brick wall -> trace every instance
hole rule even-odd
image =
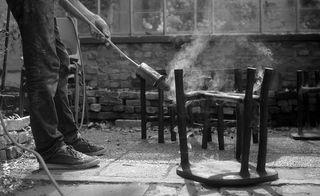
[[[291,37],[289,36],[272,36],[265,39],[254,39],[246,37],[224,37],[212,39],[194,60],[191,67],[184,69],[192,75],[198,71],[204,73],[216,69],[227,69],[240,68],[244,70],[247,66],[260,68],[266,66],[272,66],[276,72],[272,85],[270,105],[270,114],[272,125],[294,125],[296,121],[296,102],[295,98],[296,74],[296,70],[300,69],[311,70],[320,69],[320,43],[316,39],[306,36]],[[99,96],[94,99],[90,98],[91,102],[98,102],[103,104],[103,101],[114,100],[113,96],[110,100],[110,95],[104,96],[100,94],[106,89],[115,93],[120,100],[112,106],[102,106],[101,112],[95,114],[97,119],[123,118],[139,118],[138,96],[132,99],[120,98],[123,92],[137,94],[139,87],[139,81],[134,72],[134,68],[131,63],[123,58],[111,47],[107,48],[104,45],[83,43],[82,46],[83,54],[86,70],[86,77],[87,83]],[[180,51],[186,51],[192,42],[188,38],[176,38],[172,38],[168,41],[151,43],[128,43],[116,43],[127,55],[139,63],[144,62],[156,70],[165,69],[168,73],[172,68],[172,61]],[[112,115],[115,111],[118,115]],[[150,83],[149,90],[152,90]]]
[[[5,119],[6,128],[12,138],[20,144],[29,148],[32,142],[31,129],[27,126],[29,126],[30,120],[28,116],[27,117],[12,119]],[[22,154],[22,149],[19,148],[12,143],[12,142],[4,132],[4,131],[1,126],[0,131],[0,161],[3,161],[17,158],[21,156]]]

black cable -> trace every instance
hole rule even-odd
[[[0,119],[2,127],[4,131],[4,132],[13,143],[18,147],[22,149],[32,153],[36,156],[49,178],[52,182],[57,190],[61,196],[65,196],[64,195],[62,191],[59,187],[59,186],[53,177],[46,165],[43,159],[40,154],[35,151],[31,149],[29,149],[23,146],[17,142],[11,137],[6,128],[5,122],[4,121],[2,112],[0,110]]]

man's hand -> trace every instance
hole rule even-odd
[[[95,15],[95,20],[93,22],[96,27],[105,35],[103,36],[99,33],[94,30],[94,28],[91,28],[91,34],[96,38],[104,41],[108,41],[105,39],[110,39],[111,35],[109,26],[99,15]]]

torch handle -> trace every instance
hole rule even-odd
[[[97,28],[95,24],[91,21],[81,12],[71,3],[70,4],[69,0],[61,0],[66,5],[76,13],[77,13],[79,17],[86,22],[95,30],[104,37],[106,38],[106,39],[113,48],[114,48],[122,55],[136,66],[139,67],[139,64],[137,63],[128,56],[119,48],[114,44],[108,36],[104,34],[101,30]],[[106,46],[108,46],[107,43]]]

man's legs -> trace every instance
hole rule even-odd
[[[42,155],[46,162],[53,163],[57,165],[76,165],[75,169],[91,167],[98,164],[98,160],[84,155],[75,151],[70,147],[66,146],[63,140],[63,135],[57,130],[58,120],[54,99],[59,79],[59,72],[60,64],[59,59],[56,53],[54,27],[54,0],[7,0],[8,5],[18,24],[22,37],[24,61],[26,71],[28,100],[30,105],[29,110],[32,130],[36,146],[36,150]]]
[[[71,111],[67,95],[68,90],[67,89],[67,83],[68,71],[69,59],[68,54],[63,43],[61,42],[59,32],[56,25],[55,27],[56,45],[57,54],[60,60],[60,64],[59,79],[57,88],[56,93],[54,99],[59,123],[58,126],[58,130],[63,134],[65,142],[70,145],[74,147],[78,151],[84,153],[88,155],[101,155],[105,153],[106,149],[100,146],[95,145],[82,138],[76,126],[72,111]]]

